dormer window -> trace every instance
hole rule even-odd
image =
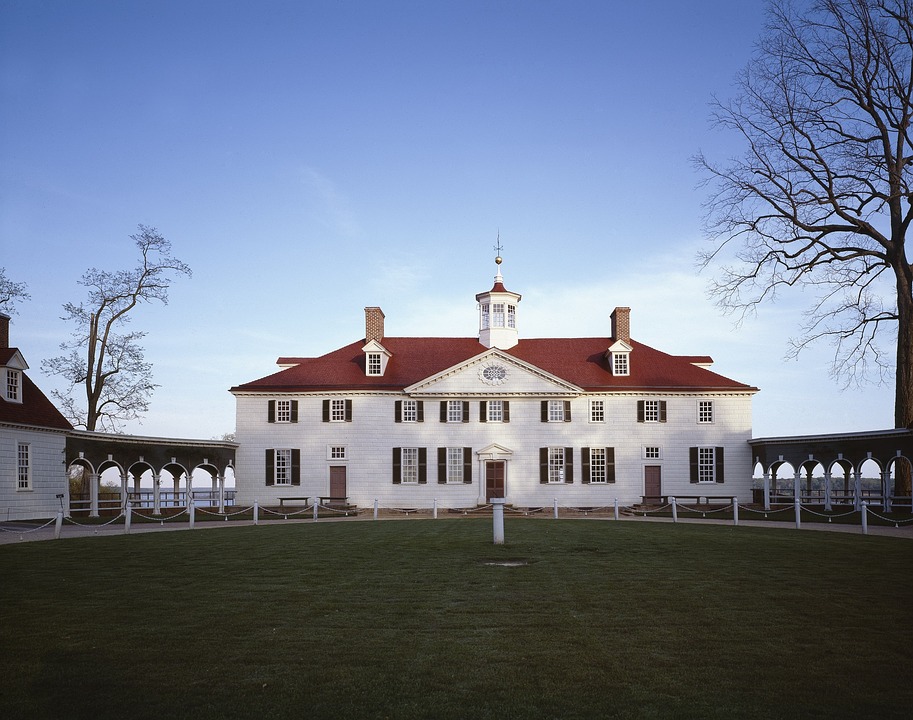
[[[22,375],[20,370],[6,368],[6,384],[5,399],[10,402],[22,403]]]
[[[613,375],[618,376],[629,376],[629,353],[612,353],[613,365]]]
[[[367,374],[371,376],[378,376],[382,374],[382,353],[367,353]]]
[[[390,352],[385,349],[377,340],[371,340],[362,349],[365,355],[365,375],[371,377],[379,377],[384,375],[387,364],[391,357]]]
[[[619,340],[612,344],[608,349],[605,354],[611,372],[613,376],[630,376],[630,355],[633,348],[629,343]]]

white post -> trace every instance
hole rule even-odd
[[[62,511],[58,511],[56,515],[54,535],[54,539],[59,539],[61,534],[63,515]]]
[[[672,514],[673,522],[677,523],[678,518],[677,511],[677,505],[675,497],[672,495],[669,499],[672,507]]]
[[[801,470],[797,470],[794,474],[794,499],[797,503],[801,502]]]
[[[378,519],[378,499],[376,498],[374,499],[373,514],[373,519],[376,520]]]
[[[253,524],[258,526],[259,518],[259,507],[258,500],[255,500],[253,507]]]
[[[129,534],[130,532],[132,520],[132,503],[128,501],[125,510],[125,534]]]
[[[890,470],[886,470],[881,473],[882,477],[883,508],[886,513],[892,511],[891,502]]]
[[[153,473],[153,515],[161,515],[161,489],[160,485],[161,481],[161,473]]]
[[[830,471],[825,471],[824,475],[825,487],[825,501],[824,508],[826,512],[832,511],[831,486],[831,475]]]
[[[559,514],[558,507],[558,499],[554,497],[553,506],[553,513],[554,519],[558,519]]]
[[[193,504],[191,504],[188,509],[189,517],[189,529],[193,530],[195,525],[195,508]]]
[[[855,469],[853,473],[854,485],[854,510],[861,511],[861,472]]]
[[[801,504],[798,496],[794,498],[795,518],[795,525],[797,530],[801,528],[801,521],[800,514]]]
[[[504,545],[504,510],[505,498],[492,498],[488,501],[492,504],[493,512],[493,543],[499,545]]]
[[[739,522],[739,512],[738,499],[735,495],[732,499],[733,509],[733,522],[734,526],[738,526]]]
[[[770,472],[767,470],[765,470],[763,479],[764,483],[764,510],[769,512],[770,508]]]
[[[861,504],[861,518],[862,532],[864,535],[868,535],[867,520],[867,502],[864,500]]]
[[[619,506],[617,496],[614,500],[614,519],[617,520],[619,519]]]
[[[313,508],[313,520],[316,521],[318,520],[319,498],[320,497],[315,497]]]
[[[437,519],[438,516],[437,511],[437,501],[435,497],[433,500],[433,519]]]
[[[220,473],[218,476],[218,506],[220,515],[225,513],[225,475]]]
[[[89,517],[99,517],[99,495],[100,475],[96,473],[90,473],[89,477],[90,501],[90,508]]]

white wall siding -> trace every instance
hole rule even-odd
[[[57,494],[66,493],[67,477],[65,466],[65,434],[61,432],[34,430],[13,426],[0,426],[0,521],[49,518],[54,517],[61,507]],[[30,490],[18,490],[18,447],[20,443],[29,444],[32,482]]]

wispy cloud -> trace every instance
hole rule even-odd
[[[348,196],[342,192],[334,181],[313,167],[304,167],[300,172],[307,205],[315,220],[324,226],[335,235],[350,239],[360,236],[362,231],[355,211]]]

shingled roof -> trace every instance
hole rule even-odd
[[[66,430],[71,430],[72,426],[69,422],[23,371],[22,376],[22,402],[9,402],[0,398],[0,423],[24,425],[43,428]],[[0,366],[6,365],[18,350],[16,348],[0,348]]]
[[[477,338],[408,338],[384,337],[381,344],[392,354],[383,376],[367,376],[365,370],[364,340],[360,340],[317,358],[279,358],[279,364],[292,366],[271,375],[231,388],[232,392],[270,392],[275,393],[339,391],[401,390],[487,351]],[[549,338],[520,340],[517,345],[503,352],[591,392],[628,391],[723,391],[754,392],[758,389],[730,379],[694,364],[695,356],[673,356],[632,340],[630,376],[613,376],[605,357],[606,350],[613,342],[612,338],[596,337],[592,338]],[[710,359],[702,356],[700,360],[706,362]]]

